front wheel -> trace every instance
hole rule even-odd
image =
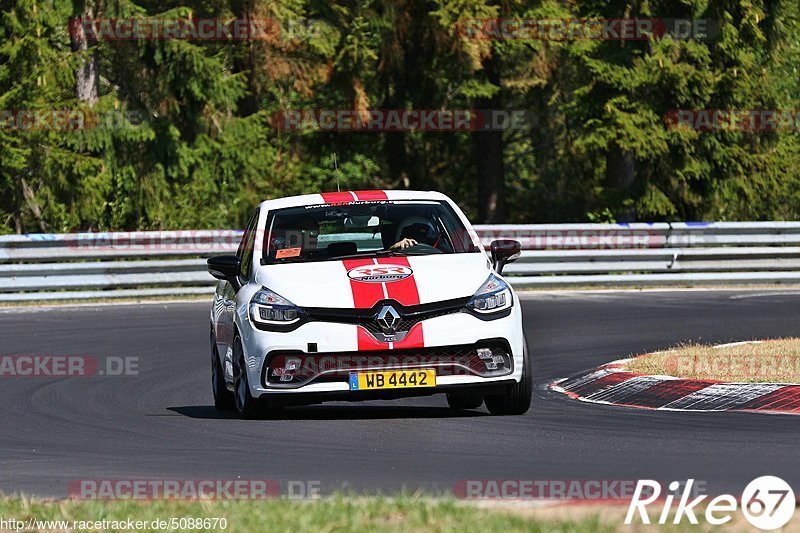
[[[212,370],[212,386],[215,408],[222,411],[231,411],[234,407],[234,400],[233,396],[227,389],[221,364],[219,359],[217,350],[215,344],[212,348]]]
[[[505,394],[491,395],[484,396],[485,402],[489,412],[493,415],[521,415],[525,413],[529,410],[532,398],[533,378],[531,365],[527,347],[527,342],[525,339],[523,349],[523,365],[522,378],[519,382],[509,386]]]
[[[252,397],[249,384],[245,358],[240,337],[237,335],[234,340],[234,401],[236,409],[240,416],[246,419],[251,419],[259,416],[259,404],[258,400]]]

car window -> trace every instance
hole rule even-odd
[[[447,202],[421,200],[377,200],[334,205],[324,204],[287,208],[270,211],[266,225],[263,264],[338,260],[344,258],[373,256],[393,252],[392,246],[403,240],[412,240],[414,245],[402,249],[402,255],[428,255],[475,252],[479,251],[461,220]]]
[[[255,239],[256,232],[255,228],[258,218],[258,210],[251,217],[243,235],[237,254],[240,260],[240,271],[239,276],[241,280],[245,280],[249,278],[252,262]]]

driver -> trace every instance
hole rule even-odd
[[[437,232],[432,224],[428,219],[418,216],[411,216],[403,220],[399,225],[396,234],[396,242],[388,249],[393,250],[401,250],[419,244],[425,244],[431,246],[435,246],[437,242]]]

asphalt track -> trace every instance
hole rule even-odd
[[[532,411],[521,417],[490,417],[485,411],[451,412],[441,396],[392,402],[340,403],[289,409],[284,419],[247,421],[216,412],[211,405],[208,362],[208,304],[179,303],[46,309],[14,308],[0,310],[0,355],[87,355],[99,358],[132,356],[140,358],[138,377],[0,378],[0,492],[64,497],[68,481],[85,479],[259,479],[320,481],[324,492],[334,489],[387,493],[421,488],[447,494],[459,479],[625,480],[651,478],[666,481],[690,478],[706,481],[708,491],[740,493],[750,479],[769,474],[781,476],[797,489],[800,484],[800,416],[739,413],[686,413],[647,411],[581,403],[545,389],[550,381],[623,356],[646,352],[690,340],[721,342],[800,335],[800,291],[685,292],[534,293],[524,296],[525,325],[531,345],[537,384]]]

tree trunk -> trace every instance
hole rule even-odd
[[[247,90],[240,98],[237,103],[237,114],[241,117],[247,117],[259,111],[260,107],[260,90],[256,74],[258,68],[255,44],[250,38],[244,38],[239,42],[233,57],[233,70],[234,74],[242,73],[246,76]],[[254,20],[255,4],[253,0],[233,0],[230,5],[235,18],[242,21]]]
[[[384,154],[388,169],[388,176],[391,181],[399,181],[404,188],[413,188],[418,187],[419,176],[410,175],[410,156],[407,145],[407,133],[403,131],[382,133],[384,139],[383,146]],[[404,43],[398,43],[394,53],[401,54],[401,59],[389,62],[390,67],[384,67],[385,87],[393,87],[392,91],[387,90],[381,105],[384,109],[402,109],[406,108],[409,95],[409,89],[407,85],[406,67],[407,57]]]
[[[92,106],[99,100],[99,74],[96,54],[89,42],[91,37],[86,33],[84,24],[72,24],[70,34],[72,51],[81,54],[80,65],[76,72],[76,97],[81,102],[85,102]],[[78,16],[84,20],[93,20],[95,15],[92,6],[86,4]]]
[[[477,174],[478,210],[479,220],[483,223],[492,223],[505,222],[507,216],[504,165],[504,131],[478,131],[473,133],[473,153]],[[484,67],[488,81],[499,87],[501,82],[499,70],[499,66],[495,58],[490,58],[485,62]],[[476,99],[476,109],[503,109],[500,90],[490,98]]]
[[[606,172],[605,179],[606,185],[614,194],[617,198],[622,199],[630,195],[630,190],[635,180],[635,162],[633,152],[624,150],[617,143],[611,143],[606,154]],[[635,207],[621,207],[616,214],[619,222],[630,222],[635,221],[636,217]]]
[[[35,193],[32,188],[24,178],[20,178],[20,183],[24,199],[34,218],[37,222],[41,231],[45,233],[49,231],[49,226],[45,220],[40,206],[39,205],[36,200]]]

